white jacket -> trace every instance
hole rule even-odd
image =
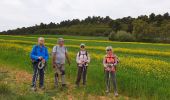
[[[76,61],[79,67],[80,66],[81,68],[82,64],[80,63],[84,62],[88,64],[86,64],[87,67],[89,62],[90,64],[90,57],[88,52],[86,51],[79,51],[77,54]]]

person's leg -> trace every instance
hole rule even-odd
[[[109,92],[110,90],[110,83],[109,80],[110,82],[109,77],[110,72],[109,71],[105,71],[105,75],[106,85],[106,92]]]
[[[79,67],[78,65],[78,71],[77,76],[76,85],[80,86],[79,85],[81,79],[82,71],[82,67]]]
[[[42,88],[44,87],[44,67],[43,69],[39,69],[39,87]]]
[[[117,94],[117,90],[116,77],[116,73],[114,72],[111,73],[113,83],[114,91],[115,95],[119,95]]]
[[[65,78],[65,67],[63,63],[61,66],[60,72],[61,70],[61,74],[62,86],[65,86],[66,85]]]
[[[83,85],[86,85],[86,80],[87,72],[87,68],[86,66],[83,70]]]
[[[32,87],[36,88],[36,82],[38,75],[38,68],[37,63],[34,63],[33,66],[33,72],[32,83]]]
[[[55,86],[58,87],[59,77],[59,73],[60,73],[59,69],[58,65],[59,66],[58,64],[54,69],[55,71],[54,78],[55,82]]]

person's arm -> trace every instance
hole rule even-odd
[[[71,64],[70,61],[69,56],[67,51],[65,54],[65,55],[69,65]]]
[[[103,60],[103,64],[104,68],[108,67],[106,65],[106,58],[104,56]]]
[[[90,56],[88,52],[87,58],[88,56],[87,63],[90,63],[90,59],[91,61]]]
[[[31,56],[31,59],[38,60],[39,58],[36,54],[36,49],[35,51],[36,46],[33,46],[30,56]]]
[[[70,60],[67,49],[65,46],[65,54],[67,61],[70,66],[70,63],[71,65]]]
[[[45,59],[44,57],[45,61],[47,61],[49,57],[48,50],[49,49],[45,48]]]
[[[52,61],[53,69],[56,65],[55,61],[56,63],[56,51],[57,53],[56,48],[54,45],[52,52]]]
[[[115,55],[114,54],[115,58],[115,64],[113,65],[117,65],[119,62],[119,60],[117,56]]]
[[[79,55],[79,53],[78,51],[76,58],[76,61],[79,65],[81,63]]]

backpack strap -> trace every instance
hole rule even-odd
[[[85,54],[88,60],[88,53],[89,52],[85,51]],[[81,51],[79,51],[79,58],[81,54]]]
[[[65,50],[65,54],[67,49],[67,48],[64,46]],[[56,53],[57,51],[58,45],[57,47],[56,45]]]

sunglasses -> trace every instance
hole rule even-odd
[[[81,46],[81,48],[84,48],[84,46]]]
[[[109,51],[111,51],[111,49],[106,50]]]

